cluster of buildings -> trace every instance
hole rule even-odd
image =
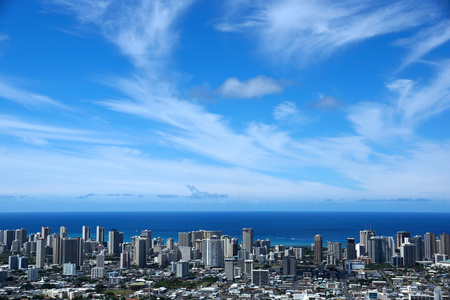
[[[74,238],[68,237],[67,227],[62,226],[57,233],[52,234],[50,228],[43,226],[41,232],[28,234],[26,229],[0,231],[0,254],[8,256],[8,263],[0,268],[0,286],[11,286],[11,275],[13,270],[23,270],[21,280],[39,285],[46,271],[59,266],[59,274],[52,274],[54,280],[88,275],[91,279],[112,286],[122,286],[136,279],[136,270],[146,279],[147,295],[161,295],[161,290],[150,289],[153,285],[164,279],[192,281],[207,277],[217,278],[218,282],[210,290],[194,291],[181,288],[173,294],[175,298],[192,297],[217,297],[217,290],[222,298],[225,294],[231,299],[245,295],[273,298],[284,297],[301,299],[322,298],[321,289],[331,290],[334,297],[341,298],[363,297],[372,299],[368,291],[383,285],[371,285],[380,278],[372,278],[369,286],[365,286],[363,294],[360,288],[352,297],[347,286],[348,279],[365,280],[374,274],[365,272],[368,266],[384,264],[394,267],[407,267],[440,268],[450,266],[450,236],[444,232],[439,237],[429,232],[422,236],[412,236],[406,231],[399,231],[395,237],[377,236],[374,230],[360,230],[360,240],[357,244],[354,238],[348,238],[344,249],[341,242],[324,242],[321,235],[317,234],[311,247],[287,247],[283,245],[271,245],[270,239],[254,240],[253,228],[243,228],[241,242],[235,237],[223,235],[221,231],[202,230],[179,233],[177,242],[172,238],[165,239],[153,237],[152,230],[144,230],[128,242],[124,242],[124,234],[115,228],[107,232],[107,242],[105,238],[105,228],[97,226],[95,239],[91,238],[91,228],[83,225],[81,236]],[[400,294],[389,281],[383,281],[385,290],[376,298],[392,298],[392,293]],[[444,293],[440,292],[440,300],[447,295],[444,288]],[[430,300],[427,298],[417,298],[417,300]]]

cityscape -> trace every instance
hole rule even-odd
[[[105,227],[98,226],[94,229],[83,225],[78,237],[70,237],[66,227],[61,226],[57,232],[48,227],[42,227],[41,232],[29,233],[26,228],[0,231],[0,299],[46,298],[91,299],[250,299],[386,299],[441,300],[449,298],[450,236],[446,233],[438,234],[427,232],[423,235],[411,236],[410,231],[398,231],[396,236],[377,236],[375,230],[369,229],[359,231],[359,244],[356,238],[350,236],[345,243],[329,241],[325,242],[320,234],[315,235],[310,246],[288,247],[281,244],[273,245],[270,239],[255,240],[253,228],[242,228],[242,237],[232,237],[219,230],[199,230],[179,233],[177,239],[154,237],[151,230],[143,230],[128,242],[124,241],[124,234],[115,228],[105,233]]]

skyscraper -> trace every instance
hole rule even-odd
[[[412,243],[415,244],[415,261],[422,261],[424,258],[424,245],[422,237],[423,236],[417,235],[410,239],[411,244]]]
[[[140,268],[141,268],[145,267],[146,263],[146,240],[142,238],[138,238],[136,241],[135,247],[135,251],[134,258],[136,266],[137,266]]]
[[[41,234],[41,238],[46,239],[49,234],[50,236],[51,231],[52,230],[48,227],[42,227]]]
[[[71,263],[76,265],[79,259],[78,258],[78,243],[76,238],[63,238],[61,241],[61,263],[63,264],[67,263]]]
[[[68,227],[62,226],[60,228],[60,235],[61,239],[66,238],[68,237],[67,228]]]
[[[232,258],[226,258],[225,261],[225,267],[224,265],[226,277],[227,281],[231,281],[230,282],[234,280],[234,259]]]
[[[391,255],[392,253],[389,244],[388,238],[384,237],[380,237],[374,236],[375,237],[371,237],[368,241],[368,254],[371,259],[372,259],[373,263],[389,263],[391,259]]]
[[[204,239],[202,242],[202,256],[203,264],[208,266],[217,267],[224,267],[224,260],[223,241],[216,236],[213,236],[209,239]]]
[[[111,255],[117,255],[120,253],[120,249],[119,245],[124,241],[120,239],[122,238],[121,237],[120,233],[117,229],[113,229],[110,231],[109,232],[108,249],[108,253]]]
[[[368,251],[368,240],[372,237],[376,236],[376,232],[374,230],[368,229],[370,230],[366,230],[360,231],[360,244],[363,244],[366,248],[366,253],[362,254],[363,255],[367,255]]]
[[[82,226],[82,238],[85,242],[86,241],[90,240],[90,230],[91,228],[86,226]]]
[[[347,238],[346,249],[347,256],[346,259],[349,260],[355,260],[357,256],[356,255],[356,248],[355,239],[353,238]]]
[[[446,234],[448,233],[444,233],[440,235],[440,254],[445,254],[449,256],[450,256],[450,235]]]
[[[53,240],[53,264],[61,264],[61,238],[58,234]]]
[[[396,248],[400,249],[401,245],[402,247],[405,242],[405,239],[408,238],[410,238],[410,232],[406,231],[398,231],[396,235]]]
[[[46,240],[42,238],[37,240],[36,251],[36,267],[39,268],[43,268],[45,265],[46,247],[45,249],[46,241]]]
[[[178,245],[180,246],[184,246],[191,247],[192,245],[192,237],[191,232],[179,232],[178,237]]]
[[[243,249],[249,251],[247,252],[252,253],[253,241],[253,229],[251,228],[243,228],[242,233],[242,243]]]
[[[431,232],[427,232],[424,236],[424,249],[425,259],[430,260],[432,260],[434,255],[435,253],[436,255],[436,236],[435,234]]]
[[[96,229],[96,241],[103,245],[105,240],[105,228],[100,226],[97,226]]]
[[[314,238],[314,260],[315,264],[319,264],[322,263],[323,259],[323,248],[322,250],[323,244],[323,239],[321,235],[320,234],[316,234]]]

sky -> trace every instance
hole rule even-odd
[[[2,1],[0,5],[0,202],[3,211],[270,210],[343,211],[450,211],[450,4],[446,1],[329,1],[325,0],[227,1],[186,0],[180,1],[41,0],[37,1]]]

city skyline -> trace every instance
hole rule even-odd
[[[379,1],[375,3],[361,3],[354,1],[262,1],[255,3],[243,1],[210,2],[206,1],[82,1],[50,0],[25,2],[7,1],[0,4],[0,197],[3,211],[85,211],[194,210],[417,211],[441,212],[450,210],[450,146],[449,142],[450,114],[450,6],[443,2]]]

